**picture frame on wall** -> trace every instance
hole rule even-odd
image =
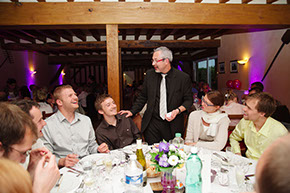
[[[220,62],[219,65],[219,74],[221,74],[225,73],[225,62]]]
[[[232,60],[234,61],[230,61],[230,72],[233,73],[238,73],[238,64],[237,60]]]

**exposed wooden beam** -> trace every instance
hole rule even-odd
[[[32,43],[35,43],[36,42],[34,38],[31,37],[26,35],[26,34],[19,32],[21,31],[11,30],[7,30],[6,33],[10,34],[24,40],[28,41]]]
[[[63,38],[69,41],[69,42],[73,42],[73,39],[71,34],[70,34],[65,30],[57,29],[59,30],[55,30],[55,34],[56,33]]]
[[[89,30],[94,38],[98,41],[100,41],[100,34],[98,30],[96,29],[91,29]]]
[[[197,3],[193,4],[181,3],[149,3],[143,2],[134,3],[128,2],[124,3],[94,2],[85,2],[69,3],[23,3],[19,6],[15,6],[11,3],[1,3],[0,10],[0,26],[6,26],[17,25],[21,26],[30,25],[79,25],[116,24],[161,24],[165,25],[172,24],[180,24],[210,25],[278,25],[290,25],[290,7],[283,5],[265,5],[253,4],[249,5],[227,4],[209,4]],[[244,2],[249,0],[243,0]]]
[[[16,43],[20,43],[20,38],[14,36],[5,32],[6,31],[1,31],[0,29],[0,36],[1,38],[16,42]],[[4,44],[3,45],[4,47]]]
[[[50,65],[61,64],[65,63],[63,64],[72,63],[70,64],[78,63],[89,62],[87,63],[94,62],[106,62],[107,60],[107,56],[105,55],[86,55],[84,56],[48,56],[48,62]],[[146,61],[146,65],[150,65],[151,59],[152,59],[152,55],[150,54],[142,55],[144,54],[138,55],[134,55],[122,54],[121,59],[123,64],[127,63],[129,61],[137,61],[139,62],[134,64],[138,67],[141,61]],[[175,55],[173,56],[174,60],[193,60],[193,57],[189,55],[179,55],[177,56]]]
[[[86,40],[86,36],[81,29],[74,29],[70,30],[74,33],[74,35],[80,39],[85,42]]]
[[[215,48],[220,47],[220,40],[177,40],[179,41],[173,40],[165,40],[167,41],[153,40],[148,41],[146,40],[138,40],[133,41],[125,40],[121,40],[119,43],[120,48],[141,49],[153,49],[160,46],[165,46],[171,49],[178,48]],[[45,51],[49,52],[53,50],[59,50],[57,51],[66,50],[102,50],[106,49],[106,42],[102,41],[97,42],[77,42],[73,43],[67,42],[49,43],[43,44],[23,44],[9,43],[2,46],[8,50],[26,50],[41,51]]]
[[[247,4],[253,0],[242,0],[242,4]]]
[[[271,4],[279,0],[267,0],[266,2],[267,4]]]
[[[47,39],[46,41],[46,36],[42,35],[36,31],[34,30],[20,30],[20,31],[28,36],[33,37],[31,38],[37,39],[45,43],[46,43]]]
[[[118,30],[118,25],[106,25],[107,49],[107,77],[108,89],[108,93],[111,94],[117,106],[118,111],[120,110],[121,106],[122,86],[122,82],[121,67],[119,57],[119,51]]]
[[[150,40],[154,34],[156,30],[157,29],[149,29],[146,35],[146,40]]]
[[[138,40],[140,35],[141,29],[135,29],[135,34],[134,32],[135,40]]]
[[[47,30],[37,30],[38,32],[44,35],[53,40],[57,42],[60,42],[60,36],[59,36],[55,33],[51,31]]]
[[[171,34],[172,30],[173,29],[164,29],[161,33],[161,40],[164,40]]]
[[[219,3],[225,3],[229,1],[230,0],[219,0]]]

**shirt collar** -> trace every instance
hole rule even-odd
[[[114,125],[109,125],[111,124],[107,123],[107,121],[103,118],[102,124],[106,127],[104,128],[109,128],[107,127],[112,126]],[[118,124],[121,120],[121,115],[118,114],[116,115],[115,116],[117,120],[117,124],[115,125],[119,125]]]
[[[261,134],[265,136],[267,136],[271,135],[269,129],[272,127],[269,127],[269,117],[268,117],[265,122],[261,129],[257,132],[256,128],[252,120],[251,123],[250,122],[252,130],[256,132],[257,133]]]
[[[60,112],[60,111],[59,109],[56,113],[56,115],[60,122],[62,122],[66,120],[67,120],[65,116]],[[78,121],[80,120],[80,115],[79,114],[75,112],[75,117],[71,124],[73,124]]]

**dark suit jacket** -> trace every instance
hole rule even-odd
[[[153,114],[156,97],[156,92],[159,90],[158,85],[158,80],[161,75],[158,73],[156,73],[154,69],[151,69],[146,72],[146,76],[143,84],[143,88],[139,96],[133,106],[131,110],[130,110],[134,115],[142,110],[143,106],[147,103],[147,108],[144,114],[142,121],[142,134],[148,126]],[[191,85],[191,81],[189,75],[174,68],[173,69],[173,79],[171,87],[172,89],[168,91],[167,102],[167,109],[170,113],[172,110],[177,109],[182,104],[187,110],[191,107],[193,102],[193,98],[191,90],[192,86]],[[182,132],[183,130],[184,119],[183,118],[183,113],[176,116],[176,118],[172,121],[170,123],[171,128],[175,128]]]

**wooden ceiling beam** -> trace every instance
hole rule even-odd
[[[105,55],[86,55],[82,56],[78,55],[79,56],[48,56],[48,62],[50,65],[61,64],[71,63],[96,62],[103,62],[107,61],[107,56]],[[122,54],[122,65],[124,60],[125,61],[127,62],[130,61],[138,61],[138,63],[135,63],[139,65],[139,61],[146,61],[147,65],[150,65],[150,63],[152,56],[151,54],[143,55],[136,55]],[[187,55],[183,55],[175,56],[176,55],[173,56],[174,60],[193,60],[193,57],[194,56]],[[199,55],[195,56],[194,57],[199,57],[197,56]]]
[[[146,35],[146,40],[150,40],[154,34],[156,30],[157,29],[149,29]]]
[[[14,41],[16,43],[20,43],[20,38],[13,36],[12,35],[0,30],[0,37],[4,39],[11,40],[9,41]]]
[[[31,37],[26,35],[26,34],[19,32],[21,31],[12,30],[14,31],[8,30],[7,29],[6,33],[11,34],[13,36],[15,36],[21,39],[28,41],[32,43],[35,43],[36,41],[35,39]]]
[[[99,29],[91,29],[89,30],[94,38],[98,41],[100,41],[100,34],[98,30]]]
[[[149,40],[151,41],[143,40],[138,40],[133,41],[125,40],[121,40],[119,43],[120,48],[141,49],[153,49],[160,46],[164,46],[168,47],[172,49],[177,48],[216,48],[220,46],[220,40],[177,40],[179,41],[171,40],[164,41],[156,40],[157,41]],[[10,50],[26,50],[41,51],[60,50],[58,51],[65,50],[95,50],[106,49],[106,41],[100,41],[98,42],[77,42],[73,43],[61,42],[57,43],[35,44],[17,44],[9,43],[4,45],[5,49]]]
[[[44,43],[46,43],[47,42],[46,37],[47,36],[42,35],[36,31],[34,30],[20,30],[20,31],[28,36],[33,37],[31,38],[37,39],[43,42]]]
[[[70,34],[65,30],[57,29],[59,30],[55,30],[55,33],[62,37],[63,38],[69,41],[69,42],[73,42],[73,38],[71,34]]]
[[[160,35],[161,39],[161,40],[165,40],[172,32],[174,30],[170,29],[163,29]]]
[[[135,34],[134,32],[135,40],[138,40],[141,32],[141,29],[135,29]]]
[[[72,33],[77,37],[83,41],[85,42],[86,40],[86,36],[81,29],[71,29]]]
[[[68,2],[64,3],[58,3],[23,3],[19,6],[15,6],[11,3],[1,3],[0,10],[0,26],[8,26],[17,25],[21,26],[30,25],[73,25],[126,24],[152,24],[156,25],[160,24],[167,25],[171,24],[188,25],[192,24],[197,25],[278,25],[290,26],[290,7],[285,5],[268,5],[254,4],[247,5],[235,4],[209,4],[197,3],[193,4],[181,3],[152,3],[140,2],[136,3],[132,2],[121,3],[115,2],[84,2],[72,3]],[[244,2],[250,0],[242,0]]]
[[[37,30],[37,31],[45,36],[46,36],[51,39],[57,42],[60,42],[60,36],[59,36],[55,33],[53,31],[45,30]]]

